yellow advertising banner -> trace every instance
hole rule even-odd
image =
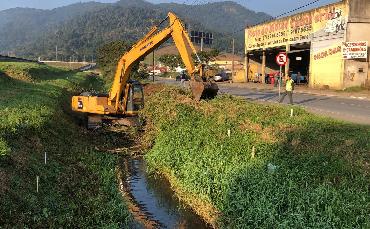
[[[314,36],[333,35],[339,33],[344,32],[347,19],[348,21],[348,10],[344,2],[333,4],[284,18],[273,21],[263,24],[248,28],[245,30],[246,44],[246,49],[249,50],[261,49],[282,46],[287,44],[291,44],[307,42],[311,41]]]
[[[312,87],[321,88],[326,85],[331,87],[329,88],[340,89],[342,84],[343,62],[341,48],[342,50],[342,43],[338,38],[337,40],[333,40],[332,44],[324,48],[318,49],[311,53],[310,76],[310,86]]]

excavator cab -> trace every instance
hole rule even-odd
[[[104,124],[111,126],[131,127],[140,126],[141,124],[138,118],[138,113],[144,106],[144,96],[143,85],[139,82],[135,80],[129,80],[126,84],[125,88],[121,96],[120,110],[123,110],[124,112],[118,114],[112,115],[98,115],[91,113],[88,114],[87,119],[87,129],[96,129],[100,127]],[[89,99],[93,101],[100,98],[97,96],[93,96],[89,95]]]

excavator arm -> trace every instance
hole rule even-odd
[[[192,57],[192,53],[196,54],[196,50],[190,40],[187,32],[178,17],[172,13],[169,13],[167,18],[169,21],[169,26],[161,31],[158,31],[158,26],[152,28],[148,34],[136,44],[132,48],[132,49],[123,55],[118,64],[115,75],[113,84],[109,96],[109,101],[110,105],[114,105],[116,110],[119,110],[120,99],[122,90],[128,79],[133,65],[143,57],[150,53],[162,44],[172,37],[175,44],[185,65],[188,72],[191,77],[192,81],[195,81],[195,74],[201,74],[202,66],[195,66]]]
[[[129,77],[133,66],[139,61],[169,39],[172,38],[179,52],[185,66],[191,78],[190,85],[193,92],[194,99],[198,100],[204,97],[212,97],[217,94],[218,88],[216,84],[209,82],[203,82],[203,65],[195,66],[192,57],[193,52],[199,58],[193,45],[191,42],[188,34],[179,18],[174,13],[169,13],[166,19],[162,21],[159,25],[154,27],[126,53],[122,56],[118,63],[116,70],[112,87],[108,96],[74,96],[72,99],[72,110],[93,114],[114,115],[128,115],[127,106],[122,104],[127,103],[131,88],[130,89]],[[169,21],[169,25],[160,31],[159,26],[165,21]]]

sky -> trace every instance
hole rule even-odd
[[[264,12],[269,14],[273,16],[276,16],[282,13],[289,11],[298,7],[314,1],[315,0],[232,0],[239,3],[243,5],[249,9],[259,12]],[[58,7],[67,5],[78,2],[86,2],[92,0],[0,0],[0,10],[17,7],[26,7],[42,9],[50,9]],[[220,0],[146,0],[153,3],[170,2],[182,3],[191,4],[200,4],[210,2],[222,1]],[[321,0],[318,2],[311,6],[310,8],[320,6],[339,1],[340,0]],[[118,0],[94,0],[99,2],[110,3],[115,2]]]

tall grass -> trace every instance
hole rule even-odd
[[[103,86],[99,80],[86,74],[67,71],[42,65],[19,63],[0,63],[0,203],[0,227],[53,228],[65,227],[70,228],[79,228],[102,227],[117,228],[128,227],[131,217],[119,194],[115,176],[115,170],[116,156],[100,152],[98,148],[111,147],[123,136],[100,135],[92,133],[87,133],[78,125],[75,118],[70,111],[70,101],[72,93],[91,87]],[[36,176],[40,177],[39,192],[36,192]],[[47,165],[44,164],[44,157],[47,152]]]
[[[370,228],[370,195],[369,191],[370,135],[370,127],[340,122],[310,114],[300,108],[294,107],[294,117],[290,117],[290,108],[274,105],[266,105],[249,102],[230,96],[221,96],[212,101],[196,103],[192,101],[187,93],[178,89],[165,87],[158,90],[153,90],[147,95],[145,108],[142,114],[148,121],[147,130],[144,140],[151,148],[146,156],[149,166],[155,171],[169,174],[176,188],[213,205],[220,213],[217,219],[220,228]],[[254,147],[256,157],[251,156]]]

